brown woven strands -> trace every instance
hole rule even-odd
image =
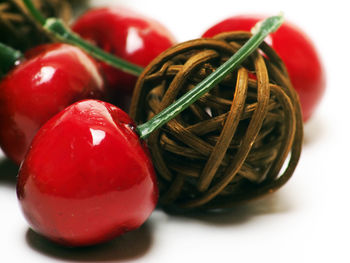
[[[14,48],[24,51],[39,44],[50,42],[52,39],[30,15],[24,5],[22,0],[0,0],[0,42],[4,43],[13,47]],[[38,9],[47,17],[58,17],[67,22],[71,19],[72,11],[69,1],[65,0],[33,0],[33,2]]]
[[[160,205],[170,208],[193,208],[209,209],[228,207],[235,203],[252,199],[277,190],[290,178],[296,167],[301,151],[303,133],[300,106],[297,95],[291,85],[284,65],[278,55],[264,42],[258,51],[248,58],[240,68],[224,79],[221,83],[166,125],[152,134],[147,141],[159,179],[160,189]],[[199,39],[182,43],[168,50],[155,59],[144,71],[138,80],[131,107],[131,115],[137,123],[143,123],[170,104],[180,96],[192,88],[231,56],[251,35],[246,32],[234,32],[219,35],[212,39]]]

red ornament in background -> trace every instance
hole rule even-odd
[[[172,35],[166,28],[156,21],[129,10],[122,7],[107,7],[91,9],[77,19],[71,28],[81,36],[95,44],[104,50],[130,62],[142,67],[146,66],[157,56],[162,52],[170,47],[176,42]],[[104,72],[106,76],[108,85],[111,90],[112,101],[119,100],[125,95],[131,96],[137,77],[123,72],[120,70],[112,67],[105,63],[101,62]]]
[[[271,45],[280,56],[285,63],[293,85],[299,95],[302,108],[304,122],[308,120],[313,114],[325,91],[326,83],[324,70],[318,54],[312,42],[305,34],[302,30],[288,22],[284,22],[277,32],[271,34],[267,39],[267,43]],[[261,20],[262,16],[251,15],[234,16],[224,20],[213,26],[204,33],[202,37],[211,37],[222,32],[242,30],[249,31],[257,22]]]
[[[47,44],[35,48],[31,50],[26,54],[27,60],[21,63],[6,75],[0,84],[0,145],[5,154],[16,163],[18,164],[23,160],[32,139],[38,130],[46,121],[69,105],[81,99],[94,98],[101,98],[105,95],[104,81],[97,63],[80,49],[74,46],[63,44]]]
[[[17,192],[22,211],[33,230],[58,243],[68,246],[83,246],[95,244],[111,239],[128,231],[134,230],[143,224],[155,208],[158,198],[158,191],[154,169],[144,144],[136,133],[134,123],[126,113],[111,104],[94,100],[85,100],[73,104],[49,120],[38,132],[20,169],[17,187]]]

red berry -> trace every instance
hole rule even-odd
[[[0,144],[6,155],[18,164],[22,161],[33,137],[37,131],[47,120],[70,104],[76,101],[87,98],[100,98],[104,93],[104,82],[98,67],[97,63],[83,52],[79,48],[65,44],[49,44],[35,48],[28,53],[28,59],[8,73],[0,84]]]
[[[172,46],[175,42],[174,38],[166,28],[156,21],[121,7],[108,7],[104,8],[97,8],[89,10],[76,21],[72,27],[72,29],[84,38],[95,44],[104,50],[130,62],[143,67],[147,65],[157,56],[162,52]],[[101,63],[107,79],[108,85],[112,90],[112,96],[120,97],[122,92],[131,95],[136,81],[136,77],[114,68],[104,63]]]
[[[84,100],[70,106],[49,120],[38,132],[20,169],[17,188],[17,193],[22,210],[32,229],[54,241],[67,246],[81,246],[90,245],[109,240],[128,231],[135,229],[145,222],[155,208],[158,196],[158,191],[154,169],[148,155],[144,144],[134,131],[135,127],[130,117],[124,112],[111,104],[94,100]]]
[[[286,21],[277,31],[269,36],[267,41],[276,51],[285,63],[293,85],[299,95],[301,103],[304,121],[306,121],[312,116],[324,93],[326,83],[324,70],[318,54],[312,42],[305,34],[302,30]],[[202,37],[210,37],[223,32],[241,30],[249,31],[256,23],[263,18],[260,16],[237,16],[231,17],[213,26],[204,33]]]

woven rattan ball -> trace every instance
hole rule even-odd
[[[278,55],[264,42],[258,50],[245,61],[241,67],[228,76],[218,85],[170,122],[152,134],[147,141],[158,176],[160,189],[160,205],[166,208],[198,209],[212,209],[228,207],[238,202],[253,199],[276,190],[284,184],[293,174],[299,159],[302,143],[302,121],[298,97],[291,85],[284,65]],[[138,124],[143,123],[176,100],[180,96],[192,88],[236,52],[239,47],[251,36],[248,32],[233,32],[221,34],[211,39],[198,39],[179,44],[164,52],[147,66],[138,80],[133,96],[130,114]]]
[[[52,38],[42,28],[29,14],[22,0],[0,0],[0,42],[4,43],[13,47],[14,48],[24,51],[30,48],[43,43],[51,42]],[[57,17],[63,19],[66,23],[72,18],[72,9],[71,4],[77,2],[77,0],[72,1],[64,0],[33,0],[33,4],[42,12],[45,17]]]

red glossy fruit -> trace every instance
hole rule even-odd
[[[325,75],[320,58],[311,40],[298,28],[286,21],[277,31],[268,37],[267,42],[273,47],[283,60],[287,68],[293,85],[299,95],[301,103],[304,122],[310,118],[321,100],[325,90]],[[260,16],[249,15],[245,16],[237,16],[231,17],[213,26],[204,33],[202,37],[210,37],[223,32],[241,30],[249,31],[262,17]]]
[[[32,139],[39,128],[51,117],[72,103],[82,99],[91,98],[101,98],[105,91],[103,78],[96,62],[77,47],[72,46],[65,44],[48,44],[36,48],[30,51],[27,56],[28,59],[8,73],[0,84],[0,143],[1,147],[8,157],[18,164],[22,161]]]
[[[49,120],[38,132],[20,169],[17,188],[17,192],[20,204],[25,216],[33,230],[56,242],[68,246],[82,246],[96,244],[113,238],[126,232],[137,228],[144,223],[156,206],[158,191],[154,170],[143,143],[134,131],[134,123],[126,113],[111,104],[94,100],[85,100],[73,104]]]
[[[147,65],[157,56],[162,52],[170,47],[176,42],[172,35],[166,28],[156,21],[121,7],[107,7],[105,8],[97,8],[89,10],[83,15],[73,24],[72,29],[84,38],[90,41],[106,51],[130,62],[143,67]],[[114,90],[114,96],[120,97],[122,92],[131,95],[137,78],[112,67],[104,63],[101,63],[107,79],[110,88]]]

